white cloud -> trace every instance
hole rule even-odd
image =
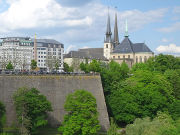
[[[161,38],[163,39],[160,41],[167,43],[165,42],[169,42],[169,40],[165,38]]]
[[[180,14],[180,6],[176,6],[175,8],[174,6],[173,13]]]
[[[39,31],[43,31],[44,36],[54,38],[61,41],[61,42],[65,42],[69,44],[74,44],[74,42],[85,42],[99,40],[103,41],[104,36],[106,28],[107,12],[107,7],[93,0],[91,0],[83,6],[79,7],[65,7],[61,5],[61,0],[59,3],[55,0],[8,0],[9,8],[5,11],[0,14],[1,21],[0,22],[0,33],[9,33],[7,32],[16,33],[23,31],[25,32],[30,30],[34,31],[38,30]],[[118,12],[118,17],[120,33],[124,33],[125,21],[128,18],[128,24],[130,32],[138,30],[142,28],[147,24],[159,21],[164,17],[168,9],[159,9],[155,10],[152,10],[144,12],[139,10],[129,10],[121,12]],[[111,23],[114,27],[114,13],[115,13],[114,9],[110,9],[111,19]],[[51,32],[52,29],[55,29],[56,32]]]
[[[178,46],[175,44],[171,44],[167,45],[160,45],[160,46],[156,48],[156,51],[159,53],[168,53],[172,54],[175,53],[176,54],[180,54],[180,46]]]
[[[158,29],[158,31],[167,33],[172,32],[180,31],[180,22],[177,22],[171,25],[171,26]]]
[[[79,48],[75,45],[69,45],[66,50],[66,53],[68,53],[73,50],[77,50]]]

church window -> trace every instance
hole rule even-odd
[[[147,57],[145,55],[144,60],[145,63],[147,61]]]
[[[142,62],[142,56],[140,56],[140,62]]]
[[[138,63],[138,57],[136,55],[136,63]]]
[[[108,44],[106,44],[106,48],[108,48]]]

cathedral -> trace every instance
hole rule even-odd
[[[122,62],[126,62],[130,68],[131,68],[133,64],[142,62],[146,62],[150,57],[154,56],[154,54],[148,47],[145,43],[132,43],[129,38],[128,32],[127,21],[126,22],[126,29],[124,38],[122,42],[119,42],[118,28],[117,21],[117,14],[115,15],[115,19],[114,32],[113,39],[112,36],[110,21],[110,15],[108,14],[107,24],[106,35],[104,42],[104,57],[108,59],[109,61],[112,60],[113,60],[119,63],[120,65]]]

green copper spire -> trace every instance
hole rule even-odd
[[[126,37],[130,36],[128,34],[128,25],[127,20],[126,18],[126,22],[125,33],[125,37]]]

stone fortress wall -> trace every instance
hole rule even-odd
[[[64,108],[64,104],[66,97],[68,94],[73,92],[78,89],[84,89],[92,93],[95,97],[97,101],[97,105],[99,114],[99,118],[102,130],[106,131],[109,127],[109,120],[106,105],[100,76],[98,75],[60,75],[62,76],[54,75],[44,75],[40,76],[0,76],[0,101],[2,101],[6,106],[7,125],[11,125],[16,122],[16,116],[12,98],[13,93],[20,87],[37,88],[40,92],[46,96],[48,100],[52,103],[53,111],[54,112],[49,113],[48,119],[51,126],[55,127],[59,126],[63,119],[63,117],[65,113]]]

